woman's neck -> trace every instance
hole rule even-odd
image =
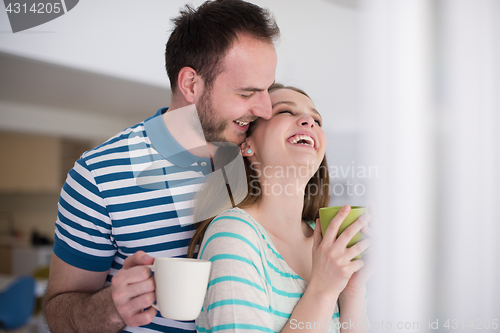
[[[304,189],[308,180],[297,178],[289,179],[285,178],[279,179],[267,179],[263,177],[260,179],[262,195],[257,203],[244,209],[254,218],[270,233],[278,238],[291,239],[296,239],[304,236],[302,229],[302,214],[304,199]]]

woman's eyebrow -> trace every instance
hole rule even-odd
[[[296,103],[292,101],[279,101],[272,105],[273,109],[276,105],[281,104],[286,104],[294,106],[296,106]]]
[[[320,118],[322,118],[320,113],[315,109],[314,108],[310,108],[313,112],[317,114]]]

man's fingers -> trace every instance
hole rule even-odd
[[[131,256],[125,259],[123,266],[124,269],[128,269],[135,266],[144,265],[149,265],[153,264],[155,258],[148,255],[143,251],[138,251]]]
[[[129,305],[133,312],[140,311],[141,311],[150,307],[155,301],[155,294],[156,293],[152,292],[151,293],[147,293],[136,297],[129,301]]]
[[[147,293],[154,292],[155,290],[155,285],[154,278],[150,277],[146,280],[145,280],[129,285],[129,291],[128,298],[130,299]]]
[[[154,307],[150,306],[155,302],[154,293],[148,293],[135,298],[129,301],[126,305],[122,311],[124,312],[123,318],[125,323],[129,326],[141,326],[149,324],[153,320],[156,315],[157,311]]]
[[[125,270],[120,270],[112,279],[112,285],[113,285],[119,288],[129,285],[148,280],[152,276],[152,272],[150,268],[146,266],[138,266]]]
[[[111,283],[113,302],[120,316],[128,326],[142,326],[150,323],[156,314],[156,309],[150,307],[155,300],[155,285],[151,270],[147,265],[152,265],[155,259],[142,251],[138,251],[124,261],[123,267],[113,277]]]
[[[130,326],[135,326],[133,327],[147,325],[151,323],[155,317],[157,313],[157,311],[154,307],[150,306],[150,307],[143,311],[133,316],[131,319],[133,321],[134,325],[127,325]]]

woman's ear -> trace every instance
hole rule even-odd
[[[193,104],[196,102],[200,95],[204,84],[203,80],[201,78],[193,68],[189,67],[184,67],[179,71],[178,78],[178,88],[180,92],[188,103]]]
[[[253,149],[252,149],[248,139],[240,145],[241,151],[242,151],[242,155],[247,157],[250,156],[254,155]]]

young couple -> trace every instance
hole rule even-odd
[[[197,10],[187,7],[174,21],[175,26],[166,46],[165,59],[172,92],[170,108],[161,108],[154,116],[123,131],[94,149],[83,154],[69,173],[61,192],[49,281],[44,301],[44,311],[51,332],[194,332],[195,322],[181,322],[165,319],[151,306],[155,301],[155,285],[149,265],[158,257],[185,257],[196,227],[182,223],[189,218],[194,189],[186,183],[212,173],[211,156],[191,151],[184,134],[168,116],[174,111],[192,105],[196,106],[206,141],[241,143],[247,162],[261,162],[260,167],[314,165],[309,174],[298,180],[306,184],[324,158],[325,137],[319,125],[320,117],[309,98],[292,89],[268,90],[275,80],[277,58],[273,42],[280,32],[269,12],[255,5],[239,0],[206,1]],[[328,197],[319,198],[300,194],[290,196],[254,196],[245,201],[246,206],[223,214],[209,227],[200,251],[202,257],[214,260],[213,278],[204,310],[199,321],[199,330],[290,330],[286,316],[291,313],[290,323],[309,323],[332,319],[340,309],[340,321],[365,317],[365,284],[369,271],[364,272],[362,261],[349,261],[367,246],[367,242],[345,250],[348,236],[365,226],[369,217],[362,218],[336,240],[335,230],[346,215],[346,209],[339,214],[324,238],[303,222],[316,219],[318,207],[328,205]],[[217,238],[220,226],[227,233],[239,234],[244,241],[233,246],[221,237]],[[213,258],[219,254],[247,258],[225,262]],[[291,179],[259,179],[286,187]],[[252,122],[251,132],[246,140],[247,129]]]

